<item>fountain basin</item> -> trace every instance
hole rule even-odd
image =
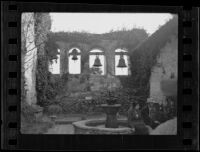
[[[127,122],[127,120],[118,120],[119,127],[117,128],[106,128],[105,126],[106,120],[100,119],[90,119],[88,120],[78,121],[73,123],[74,129],[75,134],[132,134],[136,131],[135,130],[134,128],[129,128]]]

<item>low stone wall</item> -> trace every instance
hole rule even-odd
[[[133,134],[135,130],[131,128],[126,127],[127,125],[127,121],[125,120],[118,120],[120,126],[121,125],[125,127],[121,128],[103,128],[95,127],[98,125],[105,124],[105,120],[100,120],[102,119],[97,120],[91,119],[90,120],[86,120],[75,122],[73,124],[75,132],[75,134]]]

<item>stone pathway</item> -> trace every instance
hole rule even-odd
[[[47,134],[74,134],[74,129],[72,124],[56,124],[54,127],[49,129],[46,133]]]
[[[79,116],[67,116],[65,117],[61,116],[63,117],[58,117],[55,121],[55,125],[46,132],[46,134],[74,134],[74,129],[72,124],[73,122],[82,120],[83,119]]]

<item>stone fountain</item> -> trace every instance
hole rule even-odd
[[[104,110],[104,111],[106,114],[106,120],[104,119],[91,119],[80,121],[75,122],[73,123],[75,134],[131,134],[135,132],[134,128],[129,128],[128,125],[127,120],[119,119],[118,121],[117,117],[117,113],[119,110],[121,106],[120,104],[116,104],[117,100],[116,98],[112,96],[110,92],[109,93],[109,97],[107,100],[107,104],[103,104],[99,106]]]

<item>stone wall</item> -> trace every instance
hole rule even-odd
[[[100,76],[92,75],[90,77],[90,87],[91,91],[96,91],[105,89],[110,88],[108,89],[113,89],[121,87],[121,83],[119,79],[117,77],[113,76],[112,76],[108,74],[109,75],[104,76]]]
[[[170,77],[172,73],[176,76],[174,77],[177,78],[178,70],[178,41],[176,36],[172,36],[170,40],[160,51],[160,53],[157,58],[157,63],[152,69],[151,77],[150,78],[150,97],[154,99],[154,101],[160,104],[165,104],[165,98],[161,90],[160,85],[161,80],[170,78]]]
[[[101,76],[94,75],[90,75],[90,81],[89,79],[90,87],[91,91],[96,91],[107,87],[108,83],[113,85],[109,87],[116,88],[121,86],[120,82],[118,78],[114,76],[115,74],[115,51],[118,47],[116,46],[119,46],[118,41],[114,40],[100,40],[97,44],[93,44],[75,43],[57,42],[58,47],[59,45],[60,53],[60,74],[62,75],[68,72],[68,52],[71,48],[76,47],[80,49],[81,53],[81,73],[85,73],[85,71],[87,71],[89,67],[89,52],[93,49],[100,49],[104,52],[105,58],[105,75],[99,75]]]
[[[21,49],[24,50],[24,53],[22,53],[22,72],[24,72],[25,80],[26,99],[26,101],[29,105],[37,103],[36,102],[36,91],[35,87],[36,77],[36,72],[37,54],[37,48],[36,48],[34,40],[35,40],[35,35],[34,28],[35,28],[34,24],[35,22],[34,17],[34,13],[23,13],[22,16],[22,45],[23,43],[22,47],[25,47]]]
[[[105,65],[106,72],[104,73],[107,74],[114,75],[115,73],[115,58],[114,53],[115,55],[115,50],[119,44],[118,41],[114,40],[100,40],[97,44],[93,44],[75,43],[68,43],[59,41],[57,44],[59,46],[60,52],[60,71],[61,75],[68,72],[68,52],[72,47],[76,47],[80,49],[82,54],[81,55],[81,72],[85,71],[84,70],[85,64],[88,64],[89,60],[89,51],[90,51],[95,48],[100,49],[103,51],[105,56],[106,56]]]

